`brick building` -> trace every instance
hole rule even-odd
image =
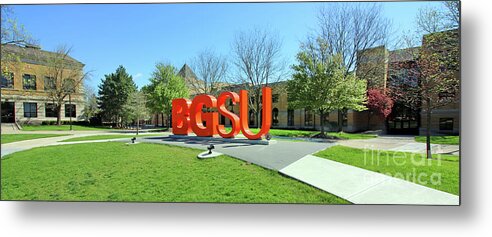
[[[397,86],[419,87],[419,76],[416,61],[422,47],[414,47],[395,50],[389,50],[384,46],[378,46],[358,53],[356,68],[357,77],[367,80],[369,88],[385,88]],[[380,130],[385,133],[396,134],[423,134],[425,124],[422,104],[418,101],[414,104],[410,104],[396,100],[392,113],[385,119],[368,111],[357,112],[350,110],[338,112],[333,111],[324,117],[325,131],[336,131],[340,122],[344,132],[360,132],[370,130]],[[272,128],[320,130],[320,115],[307,109],[289,109],[286,87],[286,81],[268,84],[272,89]],[[459,134],[459,115],[460,107],[459,103],[454,103],[434,110],[431,117],[432,124],[431,129],[433,134]],[[187,81],[197,81],[198,79],[191,69],[185,64],[178,73]],[[159,125],[167,124],[168,118],[163,114],[154,116],[153,123]],[[250,127],[256,127],[258,123],[254,112],[250,109],[249,116]],[[241,85],[223,85],[222,90],[239,92]],[[230,121],[224,117],[220,117],[220,124],[230,125]],[[238,114],[239,106],[230,105],[229,110]],[[197,94],[190,88],[190,94]],[[455,75],[459,77],[459,71]],[[424,39],[424,47],[426,43]]]
[[[1,66],[2,70],[1,85],[1,123],[10,123],[14,122],[39,124],[43,121],[55,121],[57,117],[56,109],[52,100],[49,95],[49,91],[55,86],[60,85],[54,79],[48,76],[48,61],[50,57],[54,57],[56,53],[43,50],[36,46],[20,46],[8,44],[2,46],[2,57]],[[83,88],[79,87],[75,91],[71,96],[71,105],[67,96],[65,103],[61,108],[61,120],[69,120],[71,116],[74,121],[81,119],[82,111],[84,106],[83,97]],[[68,63],[73,66],[70,70],[82,73],[84,64],[70,57],[67,57]]]

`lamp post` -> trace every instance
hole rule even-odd
[[[71,101],[71,93],[69,93],[69,115],[70,131],[74,130],[72,128],[72,119],[73,109]]]

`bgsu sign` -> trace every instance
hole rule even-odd
[[[174,99],[172,102],[172,132],[176,135],[186,135],[191,132],[195,133],[198,136],[212,136],[218,134],[224,138],[233,138],[241,131],[246,138],[253,140],[257,140],[268,133],[271,125],[271,114],[272,92],[270,87],[262,87],[262,121],[261,130],[256,134],[251,132],[248,125],[248,117],[249,113],[248,104],[248,92],[242,89],[239,94],[232,92],[224,92],[220,94],[218,98],[210,95],[197,95],[192,101],[184,98]],[[226,109],[226,102],[229,97],[233,104],[239,103],[240,107],[239,116]],[[223,115],[231,121],[232,130],[227,132],[224,125],[219,123],[219,114]],[[204,106],[208,110],[218,110],[214,112],[203,112]]]

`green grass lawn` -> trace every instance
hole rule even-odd
[[[2,134],[1,137],[1,144],[11,143],[14,142],[28,140],[42,138],[54,137],[61,136],[65,136],[68,134]]]
[[[335,146],[319,152],[315,154],[317,156],[354,166],[373,171],[389,175],[393,177],[403,179],[446,192],[459,195],[459,157],[451,155],[434,155],[432,160],[426,159],[424,154],[401,152],[382,151],[378,157],[376,150],[371,156],[371,151],[367,150],[352,148],[341,146]]]
[[[1,182],[2,186],[1,195],[3,200],[55,200],[78,201],[132,201],[155,202],[221,202],[244,203],[310,203],[345,204],[349,202],[335,196],[290,178],[283,176],[276,172],[226,156],[202,160],[195,158],[201,151],[193,149],[172,146],[144,143],[133,145],[115,142],[68,145],[37,148],[8,155],[1,160]]]
[[[100,140],[110,139],[125,138],[139,137],[154,136],[161,136],[158,134],[139,134],[138,136],[134,134],[130,135],[126,134],[112,134],[108,135],[94,135],[81,137],[71,138],[64,140],[60,141],[63,142],[83,141]]]
[[[455,145],[459,145],[460,136],[431,136],[431,143],[436,144]],[[425,143],[426,141],[426,136],[416,136],[415,139],[415,141]]]
[[[273,136],[291,137],[302,138],[308,138],[319,133],[319,131],[312,131],[298,130],[276,129],[270,129],[269,133]],[[371,134],[349,133],[339,132],[341,133],[333,132],[328,132],[327,135],[333,136],[337,137],[341,139],[368,139],[378,137],[375,135]],[[258,133],[260,129],[256,128],[250,128],[250,130],[254,133]],[[230,131],[231,128],[226,128],[227,131]]]
[[[69,131],[70,129],[70,125],[59,125],[61,126],[53,125],[23,125],[21,130],[28,131]],[[75,130],[79,131],[100,130],[108,130],[111,128],[107,127],[98,126],[100,127],[76,125],[72,125],[72,129]]]

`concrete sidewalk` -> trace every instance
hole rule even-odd
[[[281,173],[316,187],[345,199],[355,204],[397,204],[420,205],[459,205],[459,196],[433,189],[424,186],[371,171],[310,155],[308,155],[279,171]]]
[[[350,147],[362,149],[384,150],[405,152],[424,153],[426,152],[426,144],[424,143],[416,142],[414,136],[402,136],[384,135],[376,138],[371,139],[349,140],[342,140],[338,141],[339,144]],[[432,144],[431,147],[432,153],[437,154],[448,154],[459,155],[460,145],[444,145]]]
[[[206,150],[209,144],[214,144],[215,149],[213,150],[242,160],[259,165],[268,169],[279,170],[291,164],[305,156],[335,145],[335,143],[298,142],[281,140],[277,140],[275,143],[268,145],[257,145],[216,141],[181,139],[162,137],[142,137],[137,139],[137,141],[144,142],[173,145]]]
[[[13,142],[11,143],[1,144],[1,157],[17,152],[27,150],[38,147],[61,145],[75,144],[84,143],[107,142],[112,141],[128,141],[129,143],[129,138],[120,138],[97,140],[80,141],[68,142],[60,142],[67,139],[80,137],[100,135],[129,135],[131,134],[124,133],[104,132],[96,131],[92,132],[88,131],[73,131],[76,132],[71,134],[61,133],[62,134],[66,134],[66,136],[61,136],[28,140]],[[154,133],[158,136],[162,136],[163,133]],[[37,134],[39,132],[32,132]],[[56,134],[54,133],[48,133],[51,134]],[[151,134],[150,132],[146,134]]]

